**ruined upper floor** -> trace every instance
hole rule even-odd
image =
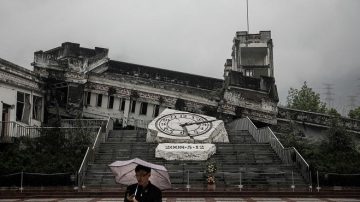
[[[68,42],[65,42],[59,47],[45,51],[38,51],[34,53],[34,61],[31,66],[34,66],[34,70],[41,72],[41,68],[58,71],[70,71],[80,73],[85,73],[90,71],[96,67],[108,61],[108,49],[96,47],[92,49],[80,47],[80,44]]]
[[[107,63],[108,69],[103,73],[111,74],[115,74],[126,75],[155,81],[160,82],[171,83],[176,85],[180,85],[210,90],[219,89],[223,88],[223,80],[221,79],[214,78],[197,75],[176,71],[169,70],[153,67],[135,64],[118,61],[111,60]]]
[[[241,72],[244,76],[251,77],[260,78],[261,76],[274,77],[273,56],[273,45],[270,31],[261,31],[257,34],[250,34],[246,31],[238,31],[233,39],[233,43],[231,56],[232,58],[226,60],[224,72],[224,76],[228,76],[227,75],[229,71],[234,71]]]

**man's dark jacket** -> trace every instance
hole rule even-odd
[[[149,182],[147,186],[144,188],[141,186],[137,184],[135,184],[128,186],[126,191],[125,193],[124,202],[129,202],[126,197],[128,195],[126,194],[132,195],[134,194],[137,186],[138,186],[137,191],[137,193],[135,197],[139,202],[162,202],[162,195],[161,190],[154,185]]]

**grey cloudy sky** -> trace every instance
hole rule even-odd
[[[236,31],[246,30],[246,0],[89,0],[0,0],[0,57],[30,69],[34,51],[51,49],[66,41],[80,43],[82,47],[100,47],[109,48],[109,55],[111,59],[208,76],[222,78],[225,59],[230,58],[232,41]],[[360,0],[249,0],[250,33],[257,33],[261,30],[271,30],[274,46],[275,76],[281,102],[284,105],[289,87],[299,88],[305,80],[318,93],[325,95],[324,83],[332,84],[333,90],[334,105],[341,113],[349,103],[349,96],[360,94]]]

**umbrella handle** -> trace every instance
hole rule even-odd
[[[136,196],[138,189],[138,185],[137,183],[136,189],[134,194],[134,198]]]

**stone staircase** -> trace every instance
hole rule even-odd
[[[226,189],[235,188],[240,184],[240,170],[243,188],[270,189],[275,189],[290,188],[294,180],[296,188],[303,187],[305,190],[307,186],[296,168],[291,165],[283,164],[269,144],[257,143],[247,131],[243,131],[235,133],[229,133],[229,137],[230,143],[216,143],[217,151],[213,158],[217,165],[217,171],[215,175],[217,187]],[[206,162],[202,161],[169,161],[155,158],[155,153],[156,143],[146,143],[146,132],[142,131],[128,130],[115,130],[110,132],[109,136],[106,142],[101,144],[99,149],[96,154],[94,163],[89,165],[84,184],[88,187],[109,187],[120,186],[115,183],[114,176],[107,165],[117,160],[128,160],[136,157],[153,163],[163,165],[168,169],[173,188],[184,188],[188,182],[188,174],[190,187],[202,189],[206,186],[206,177],[204,173]]]

